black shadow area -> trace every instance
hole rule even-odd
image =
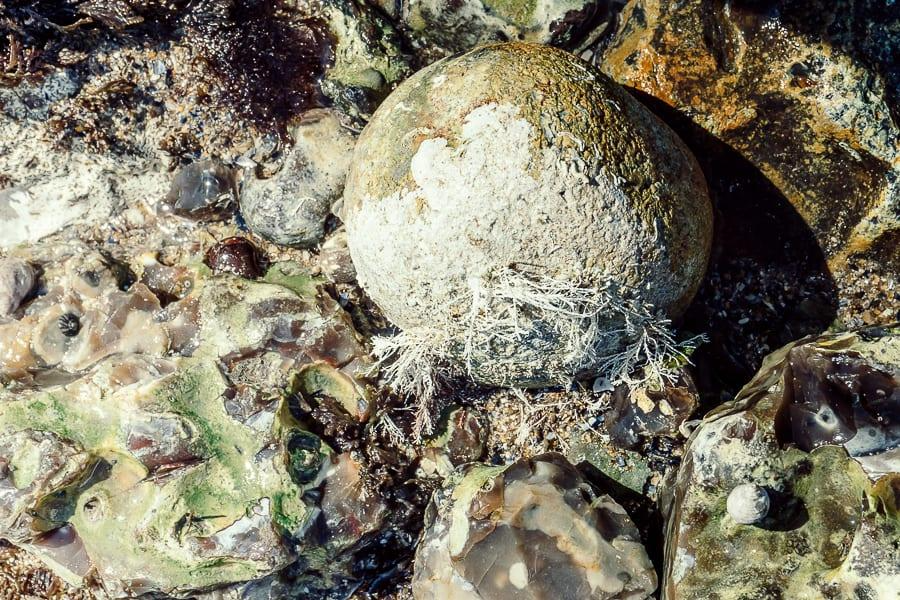
[[[768,353],[798,338],[823,331],[835,320],[838,306],[837,289],[822,252],[811,230],[786,198],[755,166],[730,147],[669,106],[645,93],[629,88],[630,92],[679,134],[696,156],[706,178],[715,214],[713,249],[706,276],[681,325],[682,330],[706,334],[710,340],[694,353],[698,387],[704,406],[709,407],[732,397],[752,376]]]

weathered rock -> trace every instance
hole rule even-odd
[[[443,477],[449,476],[455,468],[468,463],[478,461],[484,457],[489,431],[489,427],[485,415],[474,409],[460,406],[454,406],[445,411],[436,428],[436,434],[427,440],[420,462],[420,468],[427,474],[437,474]]]
[[[346,184],[342,214],[360,283],[390,320],[436,355],[450,356],[478,382],[494,385],[538,386],[610,369],[630,341],[627,322],[641,321],[640,336],[653,328],[651,314],[680,315],[696,290],[705,269],[712,229],[712,217],[703,180],[694,160],[677,136],[619,87],[572,55],[546,46],[512,43],[486,46],[419,71],[386,99],[360,137]]]
[[[522,41],[552,45],[569,48],[576,44],[588,30],[607,14],[607,5],[589,0],[546,0],[541,2],[522,0],[465,0],[458,2],[443,0],[414,0],[403,5],[402,19],[415,45],[432,45],[440,53],[446,55],[469,50],[480,44],[507,41]]]
[[[799,341],[772,354],[756,377],[736,397],[707,416],[689,440],[674,489],[669,515],[664,584],[666,599],[709,597],[714,594],[721,598],[767,597],[774,593],[793,598],[832,597],[894,598],[900,582],[900,518],[897,499],[900,492],[900,329],[871,329]]]
[[[643,439],[649,437],[677,435],[680,427],[698,407],[698,399],[697,392],[691,377],[684,372],[676,382],[666,382],[660,386],[644,385],[620,385],[613,390],[611,410],[604,415],[603,430],[609,434],[612,442],[616,447],[632,449]]]
[[[320,84],[323,93],[331,99],[339,109],[355,117],[368,117],[395,84],[408,75],[410,71],[408,60],[401,48],[401,41],[394,27],[377,11],[364,2],[357,0],[327,0],[321,4],[321,13],[328,23],[330,33],[335,42],[333,50],[333,60]]]
[[[436,494],[428,508],[426,530],[417,551],[412,595],[418,600],[478,600],[574,598],[584,599],[647,598],[656,590],[656,576],[635,527],[624,510],[607,495],[599,495],[561,455],[547,454],[505,466],[472,465]]]
[[[203,267],[189,269],[190,286],[165,285],[187,274],[142,258],[142,279],[168,289],[181,289],[183,296],[167,292],[165,308],[147,285],[135,282],[126,292],[119,289],[111,272],[84,255],[60,266],[47,264],[48,293],[26,305],[15,336],[3,337],[4,345],[29,335],[33,343],[22,352],[38,358],[30,366],[8,364],[10,352],[3,351],[3,374],[14,381],[0,392],[0,535],[44,559],[65,581],[80,585],[92,571],[107,591],[116,597],[160,593],[182,596],[262,578],[299,561],[322,581],[344,567],[330,561],[378,525],[385,511],[377,495],[361,495],[360,470],[348,456],[338,456],[319,437],[303,429],[288,409],[287,384],[304,363],[317,364],[318,389],[351,385],[359,406],[368,406],[365,384],[353,378],[369,363],[345,313],[319,288],[320,282],[292,264],[277,263],[257,282],[229,275],[211,276]],[[61,332],[57,312],[78,308],[80,328]]]
[[[878,0],[787,2],[637,0],[624,6],[618,30],[595,58],[601,69],[620,83],[636,88],[666,103],[749,160],[779,189],[811,228],[834,268],[842,269],[847,258],[860,253],[876,259],[888,273],[900,266],[900,161],[900,81],[898,59],[900,15],[896,9]]]
[[[28,263],[20,259],[11,258],[0,260],[0,318],[8,316],[17,310],[22,302],[32,290],[36,282],[36,278],[34,270]]]
[[[318,264],[329,281],[338,284],[353,283],[356,279],[356,273],[347,243],[346,229],[341,228],[330,235],[322,245],[318,259]]]
[[[295,142],[285,159],[281,170],[269,179],[246,179],[241,194],[240,207],[248,226],[257,234],[275,243],[290,246],[313,246],[324,238],[324,225],[332,205],[341,196],[355,141],[355,135],[341,124],[338,114],[333,111],[317,111],[290,132]]]

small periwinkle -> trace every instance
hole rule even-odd
[[[260,251],[254,244],[244,237],[229,237],[213,246],[207,251],[204,261],[216,274],[228,273],[248,279],[256,279],[264,274],[264,266],[265,260]]]
[[[232,169],[214,160],[203,160],[183,167],[174,177],[170,190],[160,207],[161,212],[174,214],[196,220],[216,220],[228,218],[233,212],[237,198],[236,178]]]

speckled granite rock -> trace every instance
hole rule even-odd
[[[434,496],[427,515],[428,524],[417,552],[412,593],[417,600],[494,600],[513,599],[547,600],[557,598],[600,599],[623,598],[635,600],[649,597],[656,588],[656,576],[636,529],[623,508],[606,495],[598,495],[571,464],[558,454],[546,454],[504,466],[469,465]]]
[[[900,584],[900,372],[900,329],[872,329],[799,341],[770,355],[756,377],[733,400],[710,413],[691,437],[670,499],[663,596],[669,600],[715,597],[727,599],[767,597],[816,598],[823,597],[893,599]]]

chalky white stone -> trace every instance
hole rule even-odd
[[[586,289],[604,290],[671,318],[684,312],[705,270],[711,240],[712,214],[704,180],[694,158],[675,133],[612,81],[573,55],[547,46],[512,43],[486,46],[421,70],[398,87],[377,111],[358,141],[345,189],[342,213],[359,281],[380,308],[404,332],[419,331],[421,338],[442,342],[477,382],[534,386],[558,382],[562,377],[600,372],[603,357],[620,351],[628,340],[611,333],[592,346],[598,357],[585,357],[582,344],[572,342],[594,323],[612,333],[622,320],[604,312],[603,302],[569,301]],[[514,328],[523,334],[512,343],[489,324],[492,317],[522,321]],[[532,298],[516,298],[535,280],[549,308]],[[472,327],[473,313],[487,317],[483,325]]]

